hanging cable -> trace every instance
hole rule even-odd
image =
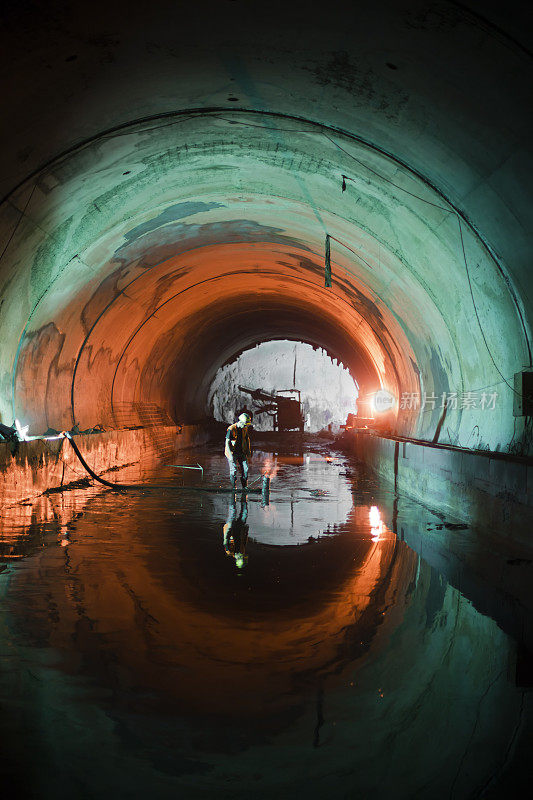
[[[67,432],[65,433],[65,437],[70,443],[80,462],[87,472],[93,479],[102,484],[113,489],[119,490],[124,489],[141,488],[143,484],[119,484],[108,481],[100,476],[89,466],[71,435]]]
[[[0,261],[2,260],[10,244],[16,233],[21,222],[25,215],[30,203],[36,188],[37,184],[35,182],[29,196],[23,209],[19,211],[19,209],[11,203],[9,204],[18,211],[20,215],[0,255]]]
[[[521,397],[521,395],[508,381],[497,366],[487,341],[480,319],[474,295],[466,254],[461,221],[460,217],[456,215],[458,221],[462,250],[470,294],[476,318],[482,338],[490,358],[493,364],[495,369],[505,383],[511,390],[511,391]]]
[[[335,237],[330,235],[329,238],[340,244],[351,252],[367,266],[372,270],[374,269],[372,265],[362,257],[360,253],[356,251],[349,246],[343,241]]]
[[[355,161],[360,164],[381,179],[389,183],[396,188],[419,200],[446,212],[453,214],[458,221],[462,253],[463,257],[470,294],[476,318],[481,335],[491,361],[496,371],[503,381],[514,394],[521,396],[521,393],[514,388],[505,377],[497,365],[489,346],[482,326],[474,296],[464,241],[461,218],[455,209],[449,209],[431,202],[409,191],[389,180],[385,177],[376,172],[355,157],[348,153],[328,136],[324,134],[327,138]],[[355,183],[355,179],[343,174],[342,177],[342,191],[346,191],[346,179]],[[349,249],[348,245],[344,245]]]

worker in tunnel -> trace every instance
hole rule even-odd
[[[241,495],[241,501],[239,514],[237,517],[236,500],[235,495],[231,495],[227,520],[223,527],[223,543],[226,554],[232,556],[238,569],[242,569],[248,561],[248,557],[245,553],[249,530],[247,522],[248,510],[246,495]]]
[[[244,412],[239,415],[237,422],[229,426],[227,430],[225,442],[225,455],[228,460],[232,488],[236,489],[236,481],[237,465],[240,469],[242,489],[246,489],[247,485],[248,473],[249,469],[248,460],[251,456],[251,446],[249,434],[249,428],[251,424],[251,417],[249,413]]]

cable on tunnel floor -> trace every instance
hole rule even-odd
[[[263,488],[258,488],[252,489],[253,484],[257,482],[263,476],[261,475],[252,482],[249,487],[238,490],[219,487],[183,486],[177,486],[173,484],[156,484],[142,483],[124,484],[111,482],[101,477],[89,466],[71,435],[65,432],[65,437],[70,443],[80,462],[90,476],[98,482],[107,487],[117,491],[148,489],[175,489],[183,491],[197,491],[213,493],[236,493],[239,491],[245,491],[249,493],[263,494]]]

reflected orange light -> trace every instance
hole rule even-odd
[[[263,464],[262,474],[268,476],[270,480],[274,479],[276,475],[278,470],[278,466],[277,459],[266,458]]]
[[[369,518],[371,530],[372,537],[372,541],[379,541],[381,536],[384,531],[384,526],[379,509],[375,506],[372,506],[369,510]]]

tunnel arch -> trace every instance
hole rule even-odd
[[[347,331],[334,324],[334,320],[301,307],[294,301],[266,296],[261,302],[261,307],[237,312],[230,303],[211,305],[204,311],[213,315],[214,322],[197,346],[193,346],[184,357],[178,357],[169,371],[172,376],[168,391],[173,396],[179,396],[179,387],[184,385],[184,375],[191,381],[194,391],[186,397],[184,406],[174,406],[174,415],[179,419],[192,414],[195,407],[206,413],[209,409],[208,396],[210,387],[219,369],[236,358],[245,350],[263,342],[288,338],[294,340],[302,341],[315,347],[322,347],[333,357],[347,364],[352,374],[358,376],[358,383],[369,392],[380,386],[380,375],[369,353],[362,348],[354,348],[354,344]],[[213,358],[208,355],[216,341],[217,347]],[[246,302],[246,296],[241,296],[238,302]],[[397,376],[391,375],[389,380]]]
[[[286,95],[229,108],[227,103],[180,103],[153,111],[145,101],[141,114],[118,115],[106,126],[86,125],[87,134],[58,148],[31,170],[1,207],[0,218],[10,242],[2,268],[10,299],[21,298],[0,320],[9,341],[0,361],[2,420],[16,413],[34,426],[64,426],[73,423],[79,405],[82,425],[111,421],[116,385],[119,402],[140,397],[156,401],[187,422],[202,405],[207,379],[221,359],[205,360],[215,341],[227,355],[261,336],[261,328],[276,335],[274,314],[296,315],[299,339],[314,342],[312,328],[331,338],[331,348],[343,361],[365,366],[369,380],[397,393],[501,390],[501,406],[490,416],[464,409],[450,410],[440,440],[467,445],[476,426],[486,447],[503,449],[512,437],[512,374],[530,363],[529,324],[522,281],[465,192],[453,184],[453,161],[449,173],[426,152],[414,153],[411,125],[397,138],[400,105],[391,103],[380,121],[370,94],[356,102],[375,116],[357,121],[337,103],[327,120],[321,100],[314,107],[298,98],[289,109]],[[197,297],[197,312],[188,301],[170,314],[170,284],[190,295],[202,269],[192,253],[209,251],[215,262],[229,248],[249,261],[241,295],[232,294],[227,274],[228,302]],[[232,342],[221,339],[222,323],[202,321],[205,338],[191,347],[179,344],[187,317],[192,332],[209,308],[213,314],[238,316],[244,326],[259,326]],[[357,95],[341,76],[350,74],[353,52],[337,53],[341,71],[310,70],[311,82],[324,87],[323,100]],[[398,415],[396,432],[433,439],[443,422],[439,407]],[[325,232],[332,234],[334,287],[330,294],[321,286]],[[178,351],[184,355],[182,373],[194,374],[195,391],[178,399]],[[266,300],[254,282],[261,272],[260,284],[278,280],[287,297]],[[412,12],[407,27],[431,39],[430,27]],[[228,309],[231,296],[233,304],[257,302],[250,318]],[[455,10],[462,36],[470,36],[473,20]],[[309,280],[308,296],[297,287]],[[259,292],[269,308],[257,306]],[[256,251],[262,248],[259,271]],[[339,331],[328,325],[335,318]]]
[[[358,293],[359,306],[365,306],[365,314],[358,317],[358,326],[364,326],[367,338],[376,337],[380,340],[380,334],[375,332],[382,323],[383,310],[388,309],[389,300],[381,300],[380,287],[372,273],[375,272],[376,251],[376,218],[382,222],[390,211],[384,201],[396,203],[395,211],[408,218],[408,225],[418,225],[424,233],[416,231],[415,246],[419,245],[423,235],[426,237],[425,250],[422,254],[428,261],[431,256],[442,257],[443,252],[449,257],[454,245],[457,246],[457,241],[453,242],[454,225],[456,221],[453,216],[450,225],[450,211],[442,205],[442,201],[436,202],[411,191],[402,187],[398,190],[398,182],[394,183],[381,173],[377,173],[372,165],[367,173],[363,170],[357,181],[353,177],[351,182],[357,186],[357,202],[358,206],[365,200],[367,216],[360,214],[358,219],[346,218],[346,212],[341,216],[341,208],[319,208],[310,196],[299,172],[292,176],[294,160],[293,155],[288,168],[291,180],[295,185],[297,190],[292,192],[292,197],[285,189],[285,197],[270,187],[267,196],[264,185],[260,185],[253,195],[240,196],[239,203],[241,214],[244,207],[248,216],[235,219],[234,213],[231,208],[232,198],[228,201],[227,192],[221,197],[220,193],[207,199],[204,195],[191,201],[189,192],[185,199],[175,203],[176,194],[170,198],[173,202],[162,206],[160,196],[155,197],[159,204],[152,212],[151,206],[148,211],[138,209],[134,219],[128,219],[129,226],[134,221],[133,226],[126,230],[124,218],[117,220],[122,226],[120,243],[113,253],[113,259],[129,267],[134,263],[147,271],[155,268],[161,273],[163,269],[167,277],[160,276],[160,284],[156,290],[158,294],[162,283],[169,283],[169,275],[174,275],[173,281],[179,278],[168,257],[179,249],[183,258],[190,261],[194,255],[214,247],[213,240],[217,241],[218,252],[211,255],[214,260],[220,259],[223,248],[227,246],[233,246],[232,259],[236,258],[236,248],[238,243],[251,243],[253,252],[248,253],[244,260],[257,261],[262,241],[266,239],[267,243],[278,245],[274,259],[280,267],[280,244],[290,244],[291,252],[284,254],[283,268],[293,277],[289,280],[279,272],[277,279],[287,284],[295,279],[296,263],[289,260],[297,253],[308,272],[316,283],[316,291],[322,278],[323,268],[322,264],[323,258],[321,253],[322,241],[325,231],[333,231],[333,246],[338,251],[334,253],[334,272],[337,285],[343,283],[343,291],[349,294]],[[417,384],[417,379],[421,372],[414,352],[407,353],[410,349],[405,331],[405,309],[392,312],[384,328],[388,333],[391,346],[403,336],[402,346],[398,348],[394,358],[390,357],[382,337],[380,341],[382,373],[387,357],[389,361],[390,372],[395,373],[393,382],[386,386],[397,395],[402,391],[413,391],[420,388]],[[417,290],[422,289],[425,305],[432,301],[433,290],[407,259],[405,246],[399,246],[399,238],[404,235],[404,230],[390,225],[388,242],[382,235],[377,241],[377,262],[383,274],[386,260],[390,260],[389,270],[396,273],[394,277],[398,280],[398,273],[408,265],[418,283]],[[220,131],[207,131],[207,143],[197,144],[198,153],[194,158],[204,160],[194,173],[195,177],[210,167],[205,165],[205,158],[210,158],[215,174],[219,170],[220,164],[212,164],[213,158],[226,159],[225,167],[231,172],[235,165],[227,163],[228,159],[235,161],[235,134],[232,135],[230,156],[226,141],[220,138]],[[34,397],[34,385],[43,385],[44,378],[35,375],[35,364],[46,364],[47,358],[41,352],[43,339],[42,335],[43,327],[40,327],[38,337],[38,352],[33,346],[36,339],[26,331],[20,357],[16,365],[17,375],[21,365],[23,375],[26,363],[32,363],[32,380],[26,381]],[[298,168],[308,175],[313,171],[322,170],[322,177],[329,177],[328,198],[333,194],[333,186],[337,183],[337,195],[338,189],[339,174],[343,175],[339,167],[332,162],[330,152],[328,161],[313,155],[309,156],[300,147]],[[286,160],[289,147],[285,143],[280,156],[280,147],[267,142],[266,148],[261,136],[255,140],[255,146],[260,151],[252,153],[255,160],[261,158],[265,161],[270,181],[272,181],[272,170],[276,169],[280,180],[280,168],[279,164],[281,160],[281,177],[286,179],[287,166]],[[163,155],[158,155],[160,144],[157,140],[155,157],[150,153],[150,167],[157,176],[160,182],[167,176],[167,168],[172,175],[176,163],[172,158],[180,149],[175,142],[170,150],[164,151]],[[450,389],[450,382],[442,379],[446,369],[437,363],[432,366],[430,374],[425,376],[424,385],[432,390],[443,391]],[[143,314],[143,318],[139,325],[145,329],[154,315],[153,303],[156,303],[156,309],[160,309],[156,300],[152,297]],[[456,363],[461,387],[464,391],[464,380],[461,374],[461,360],[459,356],[457,342],[451,342],[449,350]],[[453,229],[447,233],[448,240],[437,240],[431,227],[435,220],[435,214],[441,231],[446,227]],[[102,195],[100,194],[88,204],[90,209],[89,216],[101,213]],[[243,164],[243,148],[250,153],[251,145],[248,131],[246,131],[246,140],[241,143],[241,149],[238,155],[240,172]],[[111,405],[115,389],[116,369],[111,388],[103,381],[101,382],[100,391],[104,399],[111,391]],[[49,361],[46,379],[46,392],[51,391],[53,397],[52,404],[56,408],[55,390],[50,386],[49,373],[50,363],[56,368],[55,355]],[[262,261],[261,279],[253,291],[257,293],[262,283],[268,280],[269,265]],[[72,273],[75,265],[87,265],[87,258],[77,255],[66,265]],[[412,418],[404,423],[400,430],[405,433],[412,433],[415,426],[413,414],[403,416]],[[188,222],[194,216],[197,220],[199,215],[205,217],[215,217],[215,222],[206,222],[199,225]],[[42,420],[41,424],[56,425],[60,423],[67,424],[67,419],[51,419],[47,413],[47,418]],[[434,301],[432,310],[433,316],[431,322],[434,327],[438,316],[442,316],[438,303]],[[283,229],[280,217],[287,215],[288,207],[291,220],[291,229]],[[98,407],[99,421],[109,424],[110,419],[103,408]],[[398,379],[399,371],[396,365],[397,360],[402,358],[404,352],[404,365],[402,381]],[[78,374],[80,358],[84,346],[77,352],[74,370],[74,379]],[[195,280],[192,284],[179,289],[175,296],[192,291],[190,287],[202,282]],[[322,288],[319,304],[327,304],[331,296]],[[408,208],[403,197],[400,202],[393,194],[406,194],[413,206]],[[470,244],[477,243],[480,253],[486,254],[486,250],[476,237],[472,237]],[[367,175],[380,174],[381,187],[371,181]],[[59,173],[68,166],[68,172],[76,174],[69,161],[63,161],[63,168],[59,167]],[[100,301],[98,292],[89,300],[89,304],[97,305]],[[132,343],[128,341],[126,348],[118,357],[119,368],[124,355]],[[201,271],[199,262],[195,262],[194,276],[196,280]],[[98,364],[98,370],[102,367],[102,356],[106,346],[102,344]],[[117,237],[116,227],[106,232],[109,238]],[[83,162],[87,161],[87,146],[80,153]],[[116,173],[116,155],[111,147],[113,168]],[[264,225],[267,215],[275,221],[275,225]],[[430,425],[424,425],[429,434],[431,425],[435,427],[438,421],[434,418]],[[383,308],[378,311],[375,302],[377,298],[383,302]],[[82,424],[94,424],[96,420],[85,417]],[[75,380],[73,380],[71,390],[71,402],[75,396]],[[449,321],[444,321],[443,327],[449,335],[450,327]],[[219,117],[215,114],[213,121],[216,129],[220,122]],[[233,274],[235,280],[239,280],[239,276],[229,270],[227,274],[228,278]],[[131,286],[138,281],[134,278],[128,285],[128,290],[131,294]],[[48,346],[50,330],[44,326],[47,331],[45,338]],[[368,319],[364,319],[373,313],[374,315],[368,329]],[[444,360],[433,354],[431,358],[436,362]],[[205,280],[221,280],[216,274]],[[87,173],[82,173],[82,182],[87,183]],[[441,374],[435,379],[435,372],[439,365]],[[52,339],[57,345],[59,340],[56,334]],[[153,134],[150,130],[147,137],[153,141]],[[187,161],[184,165],[186,175],[189,169]],[[420,205],[424,206],[425,216],[420,212]],[[137,300],[137,305],[141,308],[144,301]],[[146,183],[148,178],[144,175],[140,181]],[[143,274],[141,283],[146,285],[146,278]],[[284,303],[278,299],[280,312]],[[357,231],[359,235],[359,243],[353,233]],[[113,304],[113,311],[116,311],[115,299],[109,305]],[[361,351],[362,342],[354,348]],[[190,158],[191,147],[187,147],[187,154]],[[248,275],[246,280],[253,280],[253,275]],[[245,266],[241,277],[247,275]],[[74,419],[74,409],[72,409],[72,421],[79,421]],[[165,299],[163,305],[168,306],[169,300]],[[358,309],[353,307],[353,313],[357,315]],[[381,360],[374,353],[374,361]],[[44,296],[40,295],[39,300],[42,304]],[[237,117],[241,118],[243,112],[238,112]],[[347,201],[344,191],[342,201]],[[255,206],[250,218],[250,208]],[[181,267],[183,272],[187,272],[187,267]],[[297,280],[307,280],[300,275]],[[507,301],[512,304],[512,298],[507,297]],[[423,320],[417,320],[418,324],[424,324]],[[391,327],[395,330],[392,336],[390,332]],[[123,394],[120,399],[123,403],[125,399]],[[61,351],[65,345],[61,340]],[[134,339],[137,335],[137,329],[133,334]],[[85,315],[87,303],[83,306]],[[402,319],[403,314],[403,321],[397,324],[398,319]],[[433,235],[430,242],[428,233]],[[518,318],[517,327],[522,323]],[[193,182],[189,175],[189,185]],[[359,270],[354,269],[354,261]],[[91,391],[91,404],[94,396]],[[138,356],[135,363],[140,364]],[[201,118],[205,121],[205,112]],[[106,200],[109,204],[109,192]],[[412,174],[407,177],[412,181]],[[185,417],[190,413],[188,408]],[[175,239],[179,234],[179,242]],[[24,409],[26,417],[28,409]],[[57,290],[53,287],[52,294]],[[92,353],[93,344],[89,349]],[[396,163],[393,169],[398,169]],[[74,302],[80,302],[78,297]],[[111,199],[116,202],[114,195]],[[364,144],[365,152],[368,148]],[[146,221],[139,221],[140,217]],[[396,269],[392,265],[394,260]],[[381,381],[379,385],[386,385]],[[54,175],[58,178],[58,172]],[[103,196],[104,202],[107,196]],[[104,284],[108,278],[104,278]],[[373,221],[374,227],[370,226]],[[152,216],[151,220],[146,218]]]

